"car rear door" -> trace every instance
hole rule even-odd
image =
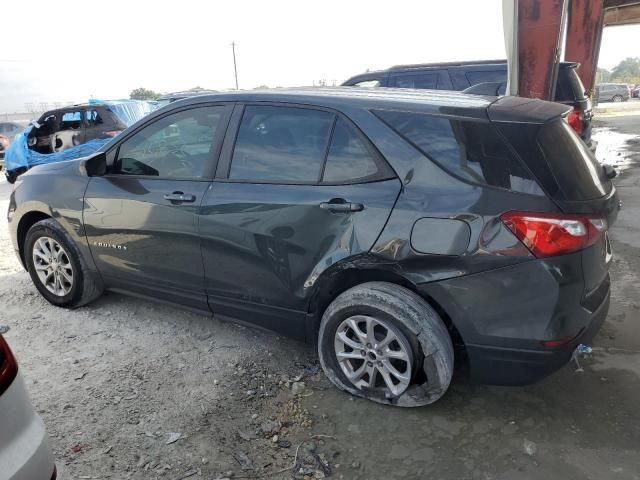
[[[197,309],[208,311],[208,306],[204,292],[202,259],[198,234],[198,222],[201,201],[211,182],[219,150],[232,107],[219,104],[197,104],[169,112],[162,116],[153,118],[122,139],[107,154],[114,159],[106,176],[91,178],[85,196],[84,221],[86,233],[94,260],[108,287],[124,289],[140,294],[159,297]]]
[[[400,190],[400,182],[364,135],[345,116],[329,110],[290,104],[249,105],[236,107],[222,152],[215,179],[203,201],[199,232],[201,236],[205,275],[205,287],[213,313],[251,322],[301,338],[305,335],[305,312],[316,280],[326,269],[348,257],[368,252],[385,224]]]

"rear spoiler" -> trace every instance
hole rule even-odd
[[[494,122],[510,122],[521,123],[542,124],[559,117],[563,117],[569,114],[573,108],[568,105],[535,99],[513,96],[504,96],[491,103],[487,109],[487,113],[490,120]]]

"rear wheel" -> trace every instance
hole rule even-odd
[[[614,102],[618,103],[623,101],[623,97],[619,95],[615,95],[613,98],[613,102]]]
[[[406,288],[383,282],[371,282],[354,287],[338,296],[325,311],[321,322],[318,345],[320,361],[327,376],[337,387],[348,392],[377,402],[407,407],[425,405],[435,402],[445,393],[451,380],[453,369],[453,347],[446,327],[435,311],[419,296]]]
[[[67,307],[79,307],[97,298],[102,292],[87,268],[73,241],[59,223],[53,219],[46,219],[34,224],[27,233],[24,248],[24,259],[29,273],[36,287],[45,299],[56,306]]]

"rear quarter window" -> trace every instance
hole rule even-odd
[[[593,154],[579,137],[564,120],[558,119],[541,126],[537,140],[544,159],[565,199],[572,201],[579,201],[590,200],[602,197],[609,193],[611,189],[611,183],[606,177],[604,170]]]
[[[472,182],[530,194],[543,195],[542,191],[530,172],[511,150],[490,122],[464,120],[419,113],[387,111],[373,111],[378,117],[415,147],[445,170],[459,178]]]

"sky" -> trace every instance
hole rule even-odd
[[[312,2],[280,0],[258,1],[235,0],[231,1],[186,0],[174,1],[112,0],[104,1],[36,0],[2,0],[2,33],[4,46],[0,51],[0,112],[25,112],[27,102],[82,102],[91,97],[104,99],[127,98],[133,88],[144,87],[160,92],[178,91],[198,86],[215,89],[235,87],[231,42],[236,41],[239,88],[310,85],[321,80],[339,83],[355,74],[405,63],[505,58],[502,23],[501,0],[398,1],[352,0]],[[605,28],[599,64],[610,69],[625,57],[637,55],[640,26]]]

